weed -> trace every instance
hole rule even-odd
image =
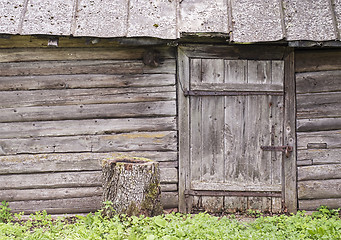
[[[5,223],[9,222],[13,220],[13,216],[11,212],[11,208],[10,210],[9,205],[6,201],[2,201],[0,205],[0,223]]]

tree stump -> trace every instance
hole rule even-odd
[[[143,158],[119,158],[111,160],[103,160],[102,164],[103,184],[103,202],[111,201],[116,214],[126,214],[129,216],[135,215],[136,216],[142,214],[146,216],[153,216],[162,214],[163,210],[160,200],[161,193],[160,186],[160,171],[158,162]]]

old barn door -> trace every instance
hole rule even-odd
[[[243,54],[239,48],[237,52],[232,48],[211,49],[206,57],[202,52],[196,56],[195,47],[184,47],[179,49],[180,63],[180,88],[179,92],[180,126],[180,192],[180,208],[184,211],[204,210],[209,212],[232,211],[244,211],[249,208],[272,212],[278,212],[282,210],[286,191],[296,191],[293,186],[289,186],[295,179],[290,180],[290,184],[286,186],[285,160],[294,165],[294,138],[290,139],[287,133],[291,131],[290,120],[286,108],[294,108],[286,105],[288,87],[284,92],[285,74],[285,63],[283,59],[284,52],[278,51],[264,56],[261,52],[254,55],[248,55],[244,58],[237,54]],[[295,173],[295,168],[291,168],[291,172],[288,177]],[[218,55],[211,54],[213,49]]]

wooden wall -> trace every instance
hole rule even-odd
[[[0,200],[7,200],[14,211],[24,211],[28,213],[45,209],[51,214],[68,213],[80,213],[94,211],[101,207],[101,160],[121,155],[146,157],[160,162],[162,189],[162,200],[165,208],[177,207],[177,143],[176,110],[176,70],[175,49],[168,47],[158,47],[163,63],[158,67],[148,67],[143,64],[142,57],[146,49],[142,47],[120,48],[32,48],[0,49]]]
[[[297,97],[297,115],[298,171],[298,187],[299,209],[304,210],[315,210],[321,205],[325,205],[333,208],[337,208],[341,207],[341,49],[323,49],[321,50],[303,50],[295,52],[296,85]]]

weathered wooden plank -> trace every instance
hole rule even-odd
[[[268,59],[277,60],[282,60],[284,56],[285,47],[279,46],[273,46],[259,47],[255,48],[254,46],[246,45],[234,46],[230,46],[204,45],[186,44],[181,47],[182,49],[188,57],[204,58],[208,58],[213,57],[231,60],[237,60],[241,59],[250,60],[270,60]]]
[[[48,214],[52,214],[75,213],[85,213],[94,212],[101,208],[102,204],[102,196],[90,196],[92,197],[72,198],[63,199],[47,200],[43,200],[21,201],[9,202],[9,205],[13,212],[24,212],[25,214],[29,214],[34,213],[38,211],[46,210]]]
[[[164,208],[164,209],[171,208],[177,208],[178,206],[178,192],[162,192],[161,195],[161,202]]]
[[[26,90],[49,89],[63,89],[86,88],[122,88],[145,87],[154,87],[175,85],[175,74],[133,74],[121,75],[117,74],[113,75],[107,74],[78,74],[76,75],[61,75],[39,76],[18,76],[0,77],[0,91],[13,90]]]
[[[66,120],[87,119],[112,118],[147,117],[172,116],[176,115],[176,101],[158,101],[156,102],[119,103],[111,104],[100,104],[79,105],[57,106],[50,106],[24,107],[0,109],[0,122],[13,122],[36,121]]]
[[[118,103],[139,102],[160,101],[175,100],[176,96],[175,87],[171,86],[167,86],[163,87],[141,88],[110,88],[88,89],[45,90],[29,91],[0,91],[0,101],[1,103],[0,108],[22,107],[43,106],[65,105],[88,104],[99,104]]]
[[[341,198],[341,179],[331,179],[327,180],[319,180],[299,181],[298,184],[298,198],[301,199],[315,199],[336,198]]]
[[[224,97],[206,97],[202,99],[202,119],[201,117],[202,125],[202,143],[198,146],[191,146],[200,151],[202,151],[201,172],[201,181],[223,182],[224,180],[224,128]],[[224,69],[225,65],[223,59],[202,59],[202,64],[201,68],[202,74],[202,83],[224,83]],[[197,162],[193,164],[201,164]]]
[[[86,171],[101,170],[101,161],[105,159],[113,159],[119,157],[142,157],[158,161],[160,168],[173,168],[177,167],[177,151],[168,152],[144,151],[142,152],[122,152],[100,153],[75,153],[43,154],[37,154],[33,155],[29,154],[6,156],[0,156],[0,174],[30,173],[51,172],[74,171]]]
[[[42,200],[52,200],[56,199],[75,198],[79,198],[97,196],[102,196],[102,189],[101,185],[96,187],[83,187],[61,188],[53,188],[31,189],[9,189],[0,191],[0,199],[10,202],[11,201],[19,201]]]
[[[297,157],[298,161],[308,160],[312,161],[314,165],[317,164],[337,164],[341,163],[341,148],[337,148],[339,149],[318,149],[300,150],[298,151],[298,155]]]
[[[297,131],[300,132],[310,132],[323,131],[336,130],[341,129],[341,117],[339,118],[327,118],[307,119],[298,119],[297,122]]]
[[[249,60],[248,63],[248,81],[246,82],[253,84],[268,84],[272,82],[271,67],[271,61],[257,61]]]
[[[328,50],[327,48],[322,50],[303,50],[295,52],[295,72],[311,72],[320,71],[341,70],[341,51],[333,49]]]
[[[297,148],[301,150],[303,149],[307,149],[308,148],[308,144],[315,143],[326,144],[327,148],[331,149],[332,148],[341,148],[341,140],[340,142],[341,136],[341,131],[337,130],[333,131],[329,131],[309,132],[301,132],[297,133]]]
[[[234,182],[234,183],[228,182],[230,183],[212,183],[206,182],[192,181],[191,184],[191,189],[194,190],[208,190],[206,189],[217,191],[251,191],[268,192],[266,191],[273,192],[280,192],[282,188],[282,184],[262,184]]]
[[[178,183],[178,172],[177,168],[160,168],[160,182],[163,183]]]
[[[283,176],[282,174],[283,181],[282,181],[284,193],[283,192],[284,202],[284,206],[289,212],[294,213],[297,211],[297,179],[296,152],[296,104],[295,81],[295,69],[294,65],[295,63],[294,59],[295,55],[291,48],[287,53],[284,63],[284,90],[285,94],[284,99],[284,106],[286,106],[284,109],[284,124],[283,133],[284,137],[283,141],[285,145],[290,145],[293,149],[289,156],[285,157],[285,161],[283,158]]]
[[[28,189],[51,188],[62,188],[85,187],[98,187],[102,185],[101,175],[101,171],[86,171],[82,172],[64,172],[52,173],[30,174],[18,174],[4,175],[0,175],[0,182],[2,183],[0,187],[1,190],[22,189]]]
[[[178,184],[170,184],[166,183],[168,184],[160,184],[161,188],[161,191],[164,192],[176,192],[178,189]]]
[[[310,159],[306,159],[308,160],[297,160],[297,166],[308,166],[313,164],[313,161]]]
[[[336,179],[341,179],[341,164],[330,164],[326,165],[322,165],[304,166],[298,168],[298,180],[300,181],[313,180]]]
[[[191,83],[191,90],[213,91],[219,92],[220,91],[226,91],[241,92],[250,91],[255,92],[259,91],[264,92],[283,92],[283,85],[278,84],[274,84],[250,83],[243,84],[233,83]]]
[[[259,210],[262,212],[271,212],[272,206],[272,201],[271,197],[248,197],[248,209],[252,209]]]
[[[26,48],[4,49],[0,49],[0,63],[9,62],[18,62],[41,61],[46,61],[89,60],[125,60],[142,59],[144,52],[149,49],[145,47],[131,47],[127,48],[117,47],[118,48],[113,47],[109,48],[30,48],[29,52]],[[175,53],[174,48],[168,47],[154,47],[153,49],[159,52],[162,59],[175,58]]]
[[[338,109],[341,109],[341,92],[331,92],[327,93],[300,94],[297,95],[297,114],[298,118],[324,118],[341,117],[341,111]]]
[[[296,89],[297,93],[311,93],[328,92],[341,91],[341,87],[340,80],[341,73],[340,69],[335,71],[330,71],[312,72],[300,73],[296,73]]]
[[[331,209],[335,209],[340,208],[341,204],[341,198],[333,198],[331,199],[323,199],[305,200],[300,200],[298,201],[299,207],[300,210],[315,211],[316,211],[317,208],[321,206],[327,206]]]
[[[19,62],[7,63],[0,63],[0,70],[1,68],[0,76],[18,76],[41,75],[72,74],[133,74],[156,73],[168,73],[175,74],[175,60],[164,60],[160,66],[156,68],[144,65],[144,63],[140,60],[85,60],[81,61],[48,61],[28,62],[24,64]]]
[[[179,159],[179,190],[178,201],[179,211],[183,213],[187,213],[191,209],[187,209],[187,205],[185,195],[184,193],[187,188],[188,190],[190,179],[189,180],[190,173],[190,153],[189,149],[190,139],[189,135],[190,131],[190,127],[189,114],[190,110],[189,103],[189,99],[184,96],[183,92],[185,89],[189,89],[190,78],[190,74],[188,70],[190,69],[190,61],[188,57],[185,53],[183,47],[178,47],[178,74],[179,78],[177,88],[178,86],[178,115],[179,137],[178,143]]]
[[[272,197],[272,207],[271,212],[274,213],[282,213],[282,198],[278,198]]]
[[[173,131],[166,131],[162,132],[138,132],[118,134],[102,135],[89,135],[65,137],[42,137],[22,139],[6,139],[0,140],[0,155],[7,155],[31,153],[31,154],[42,153],[54,153],[101,152],[126,151],[176,151],[177,147],[177,134]]]
[[[139,131],[163,131],[176,130],[176,117],[166,117],[164,118],[131,118],[109,119],[78,120],[50,121],[26,122],[0,123],[0,139],[36,137],[59,136],[89,135],[117,133]]]

